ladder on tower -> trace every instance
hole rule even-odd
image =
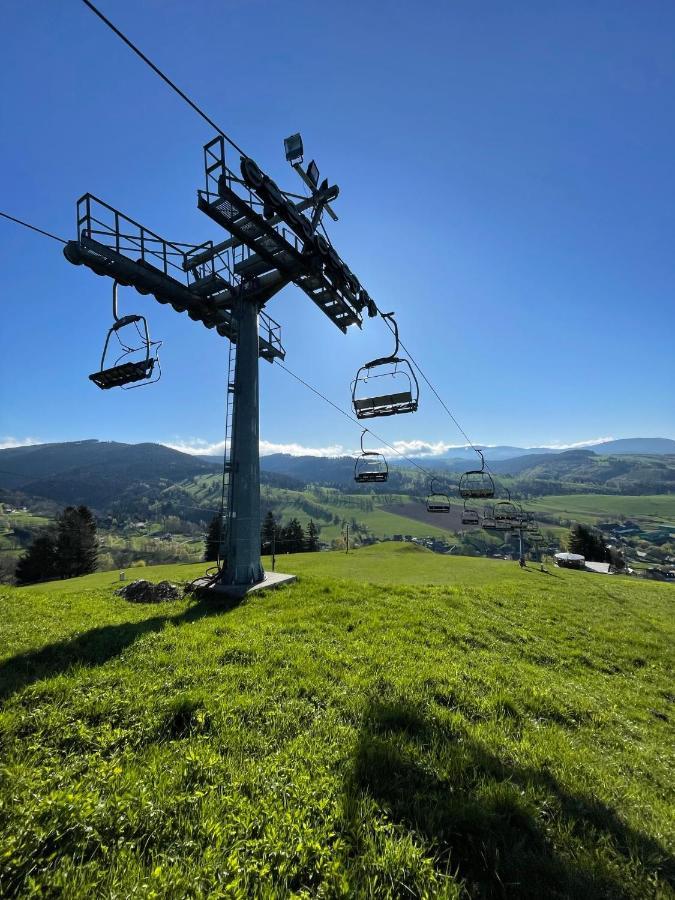
[[[231,500],[232,475],[234,462],[232,451],[232,428],[235,399],[236,345],[235,340],[230,340],[228,359],[225,413],[225,438],[223,464],[223,473],[221,503],[221,528],[220,549],[228,546]],[[226,568],[227,561],[221,557],[218,562],[221,568]]]

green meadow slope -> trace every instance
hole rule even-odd
[[[409,545],[389,544],[350,553],[305,554],[280,559],[278,568],[299,574],[298,583],[235,606],[188,599],[161,605],[131,604],[113,594],[115,572],[23,589],[0,589],[0,896],[135,897],[675,897],[673,797],[673,586],[563,571],[520,570],[514,563],[436,556]],[[143,577],[189,580],[204,567],[144,568]]]

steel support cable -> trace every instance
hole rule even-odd
[[[415,367],[422,378],[465,439],[473,451],[478,455],[480,455],[476,447],[460,424],[456,417],[445,403],[435,388],[403,342],[399,337],[399,343],[411,362]],[[387,319],[378,308],[378,314],[382,317],[390,331],[394,334],[394,330]],[[485,468],[492,474],[487,462],[485,462]]]
[[[356,425],[362,431],[366,431],[385,446],[419,470],[429,479],[434,477],[425,469],[413,460],[402,453],[370,429],[365,429],[360,421],[348,413],[307,382],[293,372],[281,362],[277,360],[274,364],[280,367],[300,383],[311,391]]]
[[[24,227],[48,237],[64,244],[67,244],[66,240],[55,235],[49,232],[28,223],[4,212],[0,212],[0,216]]]
[[[230,137],[182,90],[155,64],[89,0],[81,0],[85,5],[108,27],[144,62],[175,92],[241,155],[248,156],[239,145]]]

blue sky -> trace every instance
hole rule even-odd
[[[457,3],[310,2],[101,0],[101,8],[281,184],[293,189],[296,178],[283,159],[282,138],[298,129],[322,172],[341,187],[331,238],[381,309],[395,309],[403,338],[474,442],[531,446],[572,444],[602,437],[675,436],[674,270],[675,204],[675,5],[671,2]],[[196,207],[196,189],[202,185],[202,148],[213,132],[77,0],[6,4],[3,13],[0,102],[2,209],[69,238],[75,237],[75,200],[89,190],[169,239],[198,242],[223,235]],[[83,439],[155,440],[183,447],[213,446],[222,441],[226,340],[128,288],[119,291],[122,310],[147,313],[153,334],[163,340],[163,379],[155,387],[129,392],[99,392],[86,378],[97,364],[110,316],[110,282],[65,262],[59,245],[0,219],[2,330],[0,362],[0,443]],[[282,324],[288,366],[347,409],[350,381],[362,361],[390,351],[389,333],[376,319],[343,336],[295,286],[274,298],[267,311]],[[261,363],[261,432],[264,448],[352,449],[358,443],[358,430],[274,366]],[[404,450],[462,444],[462,437],[432,395],[423,388],[419,413],[377,422],[375,431]]]

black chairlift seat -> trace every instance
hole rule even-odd
[[[151,378],[154,369],[155,359],[150,358],[141,361],[124,363],[89,375],[89,379],[100,388],[105,390],[115,387],[119,387]]]
[[[451,505],[448,494],[434,490],[434,483],[432,479],[430,487],[430,492],[427,497],[426,506],[427,512],[432,513],[440,513],[449,514]]]
[[[418,406],[417,399],[413,397],[412,391],[404,391],[395,393],[391,393],[369,398],[354,398],[353,403],[355,412],[358,419],[363,419],[388,416],[416,411]]]
[[[467,508],[465,504],[462,514],[461,521],[462,525],[472,525],[476,526],[480,524],[480,516],[477,510],[472,508]]]
[[[116,387],[137,386],[153,383],[159,379],[161,372],[157,352],[161,342],[150,340],[147,321],[143,315],[130,315],[118,317],[117,294],[118,281],[113,283],[113,324],[107,333],[100,364],[100,370],[89,375],[89,379],[101,389],[106,390]],[[115,335],[122,351],[112,366],[105,364],[111,338]],[[135,336],[130,345],[129,338],[121,338],[119,333],[129,326],[135,326],[131,331]],[[143,354],[141,358],[129,358]]]
[[[363,440],[368,429],[364,429],[361,436],[361,455],[356,459],[354,469],[354,481],[358,483],[385,483],[388,479],[388,464],[383,454],[375,451],[367,451],[364,449]]]
[[[494,497],[495,491],[495,485],[490,473],[485,471],[485,463],[482,451],[476,449],[476,453],[481,457],[481,469],[468,471],[463,474],[460,479],[458,490],[460,497],[464,499],[488,499]]]
[[[509,530],[514,528],[518,528],[522,525],[523,516],[522,512],[518,510],[517,506],[509,500],[501,500],[496,502],[493,508],[493,517],[496,523],[497,528],[503,530]]]
[[[399,344],[398,327],[392,313],[382,314],[382,318],[389,323],[395,338],[395,349],[391,355],[369,361],[360,368],[352,384],[352,398],[354,413],[359,420],[414,412],[418,409],[419,393],[419,385],[413,369],[409,361],[398,356]],[[359,396],[365,392],[365,387],[372,379],[394,379],[390,383],[395,389],[388,391],[379,391],[373,396]],[[381,381],[376,385],[382,385]]]
[[[363,471],[356,474],[354,480],[358,483],[382,483],[388,480],[388,472]]]

